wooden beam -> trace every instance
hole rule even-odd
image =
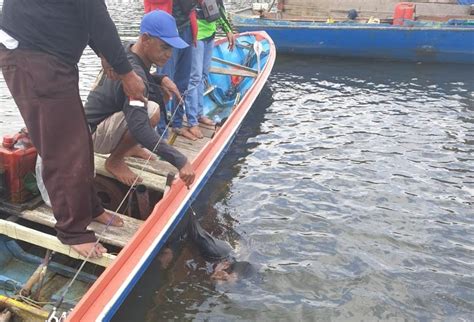
[[[141,183],[150,188],[157,191],[162,192],[164,191],[166,184],[166,177],[145,171],[141,172],[140,170],[130,166],[131,171],[140,176],[143,180]],[[105,159],[103,158],[95,157],[95,169],[98,174],[112,178],[116,178],[105,169]]]
[[[254,73],[258,73],[258,71],[247,66],[246,66],[229,61],[216,57],[212,57],[212,60],[219,63],[228,65],[234,67],[238,69],[245,70]]]
[[[139,170],[143,169],[147,172],[153,173],[165,177],[171,172],[175,173],[179,171],[172,165],[168,162],[161,160],[149,160],[147,165],[145,160],[141,158],[131,157],[125,157],[125,161],[128,166],[135,169]],[[106,159],[111,155],[109,154],[101,154],[95,153],[95,158],[99,158]],[[158,158],[157,156],[154,157]]]
[[[213,66],[211,66],[209,72],[211,73],[218,74],[231,75],[236,76],[249,77],[256,78],[258,74],[256,73],[243,70],[241,70],[234,68],[230,69]]]
[[[15,223],[0,219],[0,233],[16,240],[24,241],[34,245],[39,245],[39,246],[68,256],[75,259],[84,260],[85,258],[80,255],[71,248],[70,246],[62,244],[56,237]],[[109,254],[104,254],[103,257],[95,259],[88,259],[89,262],[105,267],[109,266],[112,263],[116,256]]]
[[[88,229],[93,230],[98,238],[100,238],[103,243],[123,248],[127,244],[134,234],[139,228],[144,221],[116,213],[124,222],[124,227],[109,226],[105,231],[105,225],[94,221],[88,226]],[[25,210],[18,214],[18,217],[50,227],[54,227],[56,223],[56,220],[53,215],[52,209],[44,205],[31,210]],[[109,212],[113,211],[107,210]]]

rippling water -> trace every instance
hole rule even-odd
[[[279,57],[266,87],[253,107],[232,147],[194,205],[195,210],[203,216],[203,226],[232,244],[238,259],[251,261],[259,270],[258,278],[231,285],[214,285],[209,278],[208,266],[195,253],[191,245],[183,244],[170,268],[161,271],[156,260],[121,309],[116,320],[157,320],[161,319],[232,320],[471,320],[474,312],[474,97],[473,66],[412,64],[366,61]],[[110,4],[110,9],[122,33],[133,38],[141,10],[140,2],[128,5]],[[0,92],[1,133],[15,131],[21,121],[1,81]],[[98,62],[91,54],[81,61],[82,94],[86,95],[98,68]]]

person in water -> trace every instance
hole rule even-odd
[[[147,106],[138,106],[125,95],[121,83],[100,73],[96,84],[90,93],[85,104],[85,114],[92,132],[94,151],[103,154],[111,153],[105,163],[106,169],[120,181],[127,185],[132,185],[136,177],[124,161],[124,156],[134,156],[146,159],[150,158],[150,152],[137,145],[140,144],[172,164],[179,169],[179,176],[188,186],[193,183],[195,176],[194,170],[185,156],[160,138],[154,129],[160,119],[160,107],[165,106],[160,87],[168,96],[172,93],[180,98],[178,88],[167,76],[155,75],[150,74],[151,65],[163,66],[171,56],[173,48],[184,48],[188,46],[178,35],[175,19],[164,11],[156,10],[143,16],[140,27],[140,35],[136,44],[125,44],[125,51],[128,59],[134,70],[144,81],[146,85],[145,95],[148,99]]]
[[[233,250],[231,246],[226,242],[214,237],[201,226],[194,212],[186,214],[177,226],[158,257],[161,264],[162,268],[168,268],[173,259],[178,245],[181,241],[186,240],[198,251],[204,260],[211,264],[210,275],[210,280],[223,282],[222,281],[234,283],[240,279],[247,278],[256,275],[256,270],[253,265],[245,261],[237,261],[232,254]]]
[[[43,161],[43,180],[51,200],[52,208],[56,223],[57,238],[64,244],[69,245],[82,256],[99,257],[107,251],[97,240],[94,232],[87,229],[92,220],[121,227],[124,223],[117,217],[112,220],[112,215],[104,210],[94,188],[94,173],[93,150],[90,132],[86,122],[78,85],[79,77],[77,64],[86,46],[89,45],[101,59],[106,71],[120,83],[126,96],[145,101],[144,93],[145,87],[143,80],[133,70],[127,58],[115,26],[103,0],[87,1],[4,0],[0,28],[0,64],[5,81],[25,123],[32,141]]]

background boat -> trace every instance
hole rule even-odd
[[[471,7],[455,3],[443,3],[417,2],[400,4],[394,1],[355,1],[341,2],[294,0],[285,0],[271,6],[256,5],[251,8],[236,11],[232,17],[234,26],[240,31],[264,30],[270,34],[280,53],[287,53],[347,57],[359,57],[407,61],[465,63],[474,63],[474,23],[470,14]],[[358,16],[351,20],[348,16],[349,8],[356,8]]]

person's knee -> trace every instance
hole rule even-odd
[[[159,122],[160,118],[160,107],[156,102],[150,101],[148,103],[148,112],[150,120],[151,125],[152,127],[156,127]]]
[[[160,111],[156,112],[151,116],[150,121],[151,125],[153,128],[157,126],[160,120],[160,112],[158,112]]]

